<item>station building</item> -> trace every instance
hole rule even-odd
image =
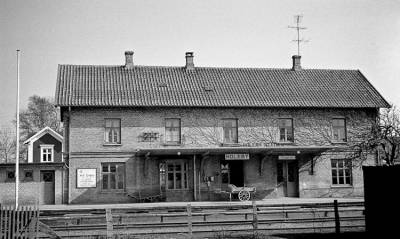
[[[65,198],[67,203],[113,203],[134,202],[142,198],[158,198],[167,201],[197,201],[228,200],[228,183],[240,187],[247,186],[256,188],[255,199],[286,197],[363,197],[363,183],[362,170],[348,157],[350,144],[357,141],[363,133],[368,132],[379,114],[379,109],[390,106],[359,70],[338,70],[302,69],[300,56],[292,56],[292,67],[287,69],[253,68],[199,67],[194,65],[193,53],[187,52],[185,66],[141,66],[134,63],[133,52],[126,51],[124,65],[107,66],[91,65],[59,65],[55,99],[60,110],[64,127],[64,159],[68,167],[69,173]],[[374,163],[376,155],[370,155],[370,163]]]

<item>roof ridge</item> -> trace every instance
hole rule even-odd
[[[271,67],[241,67],[231,66],[233,67],[227,66],[196,66],[195,69],[217,69],[236,70],[240,69],[249,70],[288,70],[292,71],[292,69],[290,68],[283,68],[279,67],[275,68]],[[124,68],[124,65],[96,65],[76,64],[59,64],[60,67],[64,66],[77,67],[100,67],[109,68],[113,67]],[[166,68],[179,69],[183,69],[186,67],[184,66],[177,66],[155,65],[135,65],[129,69],[140,68]],[[360,71],[357,69],[339,69],[317,68],[302,68],[302,70],[295,72],[308,71]]]

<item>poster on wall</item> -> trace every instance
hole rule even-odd
[[[95,188],[96,186],[97,179],[96,176],[96,170],[95,168],[91,169],[86,168],[84,169],[77,169],[77,188]]]

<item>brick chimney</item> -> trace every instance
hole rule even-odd
[[[185,56],[186,60],[186,64],[185,67],[187,71],[193,71],[194,69],[194,64],[193,60],[194,56],[193,57],[193,52],[186,52]]]
[[[297,71],[298,71],[302,70],[301,65],[301,56],[297,55],[293,55],[292,57],[293,63],[292,70]]]
[[[125,68],[132,68],[134,65],[133,60],[133,56],[134,52],[132,51],[125,51]]]

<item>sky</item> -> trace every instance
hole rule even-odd
[[[29,96],[36,95],[54,98],[58,64],[124,65],[124,50],[134,50],[134,64],[142,65],[181,66],[185,64],[185,52],[193,50],[195,66],[291,68],[291,56],[297,54],[297,45],[291,41],[296,38],[296,32],[287,26],[295,24],[294,15],[303,14],[301,25],[308,28],[300,33],[308,42],[301,46],[302,64],[303,68],[322,69],[359,69],[388,102],[400,106],[400,0],[323,0],[272,1],[216,0],[167,0],[160,1],[150,0],[114,0],[110,1],[90,0],[85,1],[45,0],[0,0],[0,127],[11,127],[16,111],[16,50],[21,49],[20,64],[20,108],[26,108]]]

